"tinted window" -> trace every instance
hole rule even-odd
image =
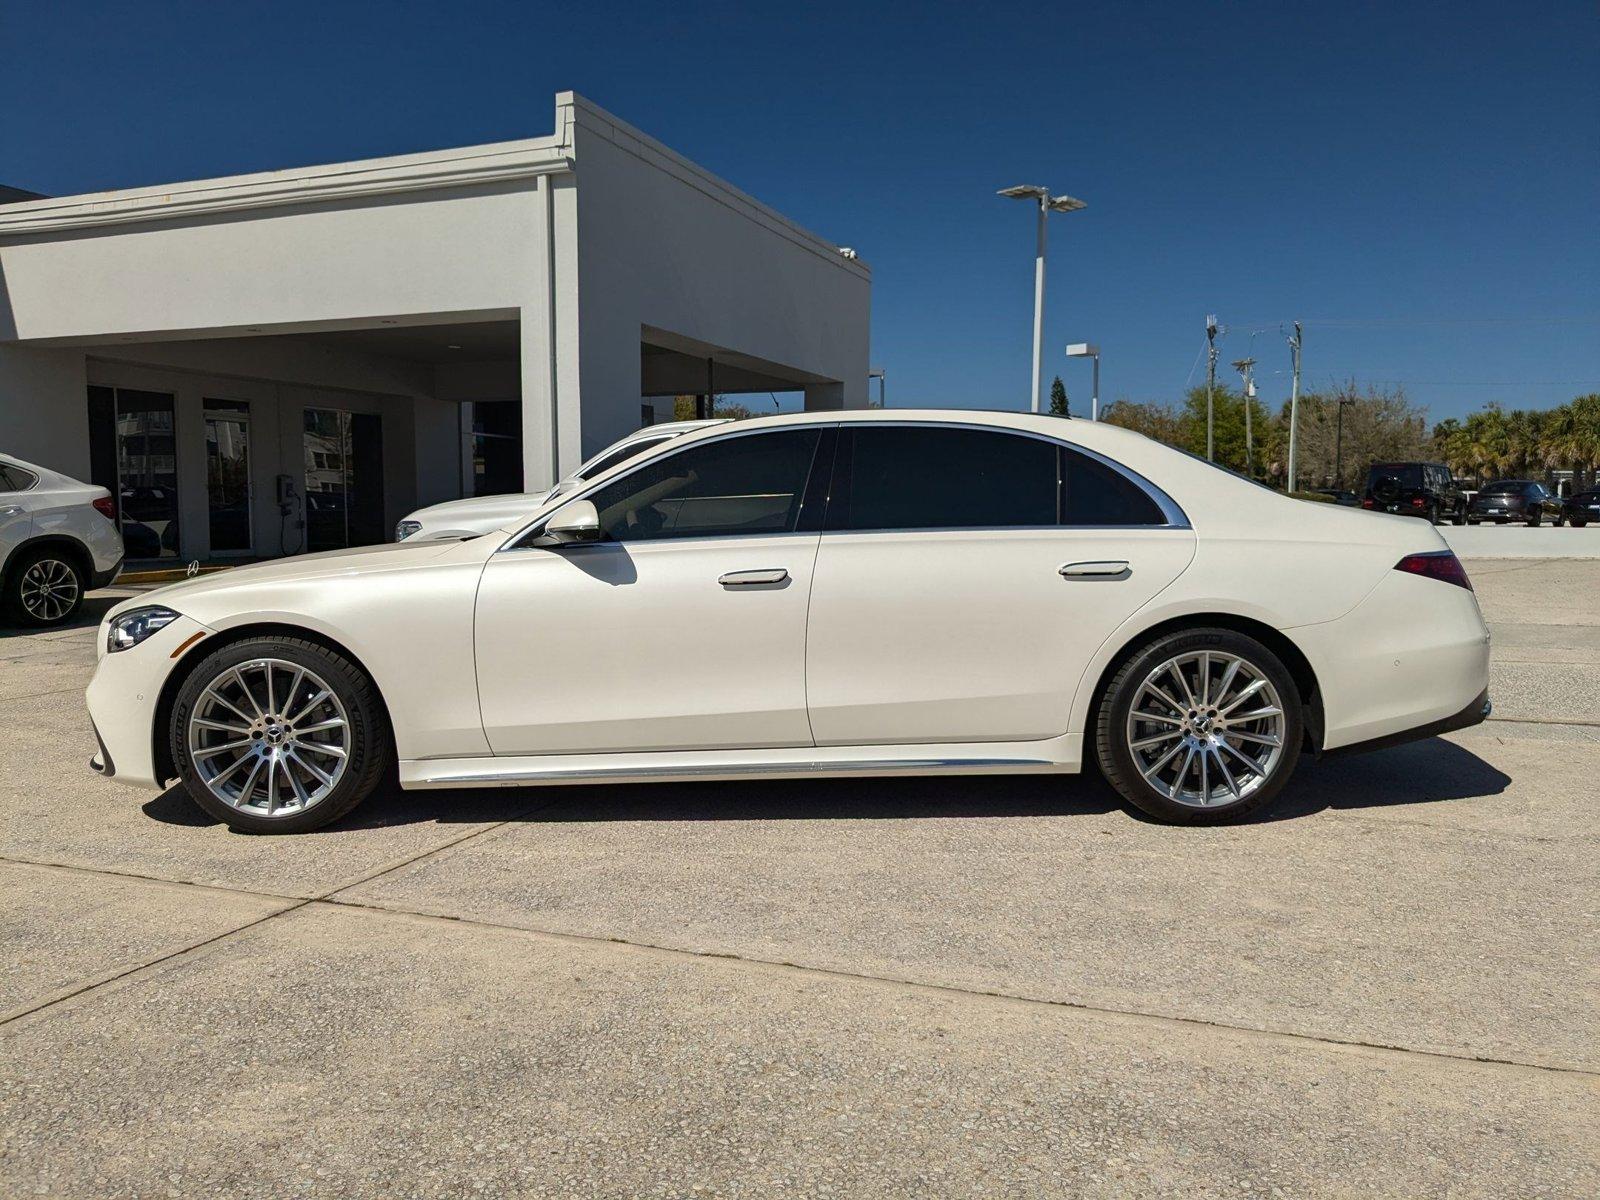
[[[32,487],[38,478],[30,472],[8,464],[0,463],[0,491],[25,491]]]
[[[667,436],[650,439],[642,439],[617,448],[603,456],[580,472],[579,478],[588,479],[593,478],[618,465],[669,439]]]
[[[1084,454],[1063,448],[1062,495],[1062,524],[1072,526],[1157,525],[1166,523],[1166,519],[1154,501],[1140,488],[1117,472]]]
[[[801,429],[726,438],[665,455],[592,494],[604,536],[616,541],[789,532],[797,528],[811,466],[821,435],[820,429]]]
[[[1422,486],[1422,470],[1420,464],[1375,464],[1369,472],[1368,485],[1369,490],[1384,479],[1395,479],[1401,487],[1418,488]]]
[[[839,450],[847,465],[843,486],[830,500],[828,527],[856,530],[1042,526],[1058,523],[1056,445],[1039,439],[980,430],[939,427],[882,426],[847,429]]]
[[[1516,494],[1522,491],[1525,485],[1519,482],[1496,482],[1485,485],[1481,492],[1486,495],[1493,495]]]

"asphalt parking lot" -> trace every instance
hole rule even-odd
[[[74,630],[0,637],[0,864],[5,972],[0,982],[0,1194],[17,1195],[421,1196],[1366,1195],[1592,1196],[1600,1192],[1600,854],[1593,816],[1600,768],[1600,560],[1495,557],[1467,562],[1495,634],[1494,721],[1443,739],[1301,767],[1294,799],[1272,819],[1232,829],[1174,830],[1134,818],[1097,781],[982,778],[428,792],[377,798],[324,833],[284,839],[231,835],[174,791],[154,798],[93,777],[83,703],[101,597]]]

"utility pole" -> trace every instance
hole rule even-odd
[[[1218,351],[1215,342],[1219,328],[1215,315],[1207,315],[1206,320],[1206,335],[1208,340],[1207,359],[1207,447],[1206,456],[1208,461],[1214,461],[1214,399],[1215,371]]]
[[[1292,383],[1287,478],[1287,490],[1292,493],[1297,489],[1297,448],[1298,400],[1301,372],[1302,332],[1301,322],[1297,320],[1294,324],[1294,335],[1289,338],[1292,360]]]
[[[1244,405],[1246,440],[1246,475],[1253,475],[1253,451],[1252,404],[1255,393],[1252,372],[1256,361],[1252,356],[1235,361],[1231,364],[1242,375],[1244,386]]]

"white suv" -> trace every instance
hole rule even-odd
[[[646,427],[608,446],[546,492],[485,495],[449,501],[413,511],[396,524],[395,541],[459,539],[483,534],[520,521],[548,501],[575,489],[582,483],[639,454],[685,433],[723,423],[731,417],[671,422]]]
[[[124,554],[123,542],[115,524],[115,509],[109,491],[0,453],[0,603],[9,619],[26,626],[50,626],[68,621],[80,610],[86,590],[107,586],[120,571]]]

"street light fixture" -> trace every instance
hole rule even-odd
[[[1004,197],[1035,202],[1037,209],[1035,284],[1031,402],[1032,412],[1040,412],[1040,381],[1042,362],[1042,325],[1043,319],[1047,214],[1052,211],[1064,213],[1080,210],[1086,207],[1085,203],[1065,194],[1052,196],[1047,188],[1034,185],[1021,185],[1000,190],[997,194]]]
[[[881,367],[869,368],[869,388],[871,379],[878,379],[880,387],[879,409],[886,407],[886,370]]]
[[[1081,358],[1086,357],[1091,358],[1093,362],[1092,407],[1091,419],[1095,421],[1099,420],[1099,387],[1100,351],[1097,345],[1089,343],[1075,343],[1067,345],[1065,353],[1067,357]]]

